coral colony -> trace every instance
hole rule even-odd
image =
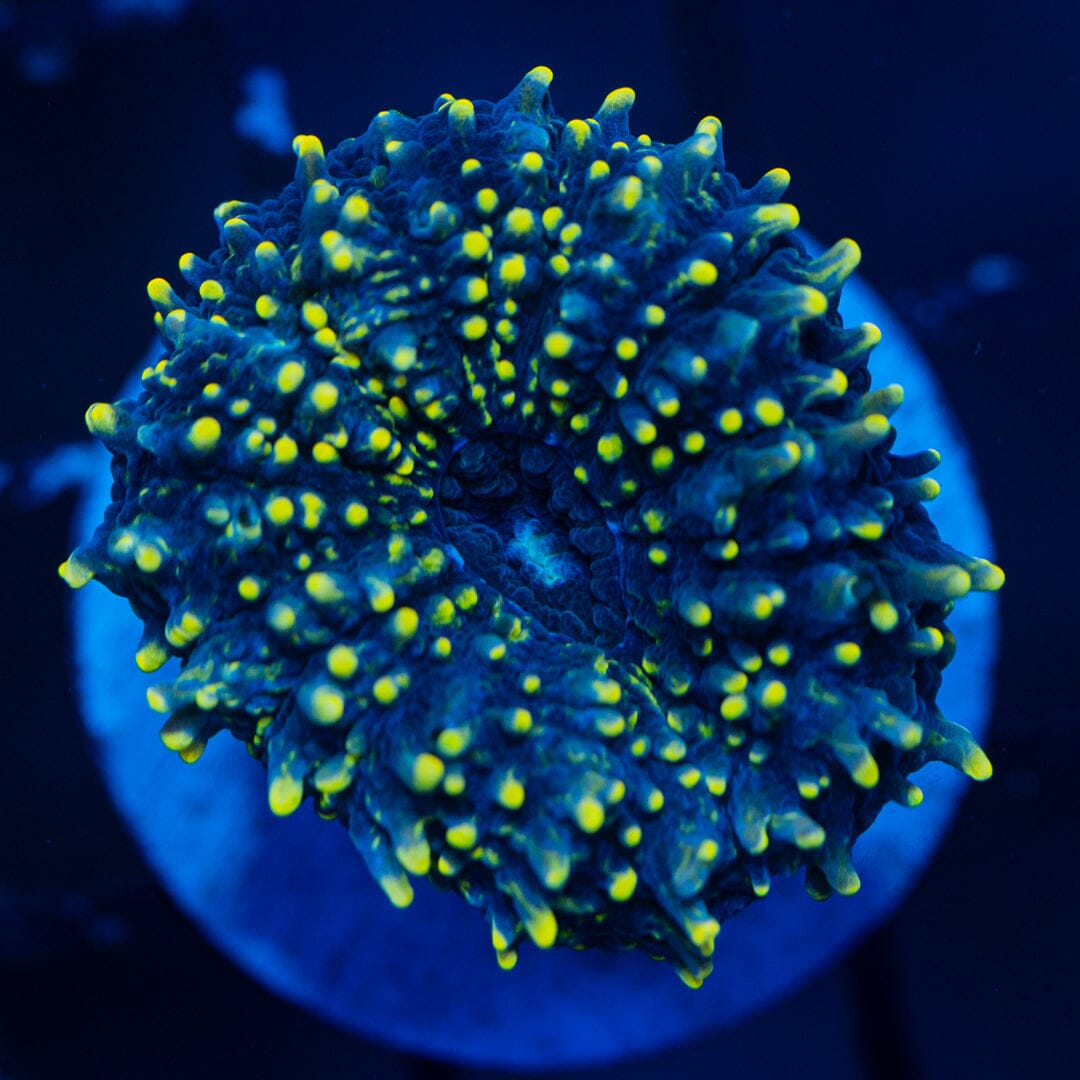
[[[164,348],[135,399],[90,407],[86,422],[113,454],[113,501],[95,535],[60,568],[72,587],[96,578],[129,601],[146,629],[135,660],[147,672],[179,656],[180,676],[150,692],[166,745],[193,762],[216,731],[229,730],[267,767],[270,809],[285,816],[310,797],[320,817],[340,820],[392,904],[408,906],[416,878],[456,892],[486,916],[499,964],[512,968],[522,945],[645,949],[695,987],[708,975],[719,925],[799,868],[813,897],[858,890],[851,848],[888,800],[915,807],[923,797],[908,775],[935,759],[984,780],[991,765],[970,736],[936,709],[936,691],[956,645],[945,618],[966,592],[1000,588],[1003,572],[942,543],[922,504],[936,495],[936,453],[890,454],[901,387],[872,388],[868,360],[880,334],[872,324],[844,328],[837,303],[860,253],[849,239],[810,259],[779,168],[747,190],[723,167],[720,121],[707,116],[686,140],[669,146],[630,132],[631,89],[612,91],[592,119],[560,120],[547,94],[552,72],[539,66],[499,103],[440,96],[432,113],[415,119],[388,110],[328,155],[313,135],[296,138],[297,178],[273,201],[219,206],[220,249],[180,258],[181,285],[149,283]]]

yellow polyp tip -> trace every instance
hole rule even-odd
[[[271,608],[268,614],[268,623],[276,630],[282,633],[286,633],[292,629],[296,621],[296,613],[289,605],[282,603],[276,603]]]
[[[160,549],[152,544],[143,543],[136,546],[135,563],[142,572],[151,574],[156,572],[161,567],[163,560],[163,555]]]
[[[400,693],[400,689],[395,679],[390,676],[382,676],[375,681],[373,688],[373,697],[379,704],[388,705],[396,701]]]
[[[818,824],[812,828],[801,831],[796,834],[795,841],[797,847],[801,850],[814,850],[819,848],[824,844],[826,837],[826,830]]]
[[[85,414],[85,422],[90,434],[100,437],[106,437],[115,434],[117,425],[118,415],[115,409],[111,404],[100,402],[90,405]]]
[[[707,956],[713,953],[715,946],[715,940],[720,931],[720,923],[714,918],[710,917],[690,924],[690,938],[703,954]]]
[[[137,667],[145,673],[151,673],[160,669],[168,661],[168,652],[162,644],[156,641],[147,643],[136,651],[135,660]]]
[[[445,773],[445,766],[442,760],[435,754],[425,752],[418,755],[413,763],[409,780],[409,786],[418,793],[425,793],[434,790],[442,780]]]
[[[160,738],[164,746],[175,753],[179,753],[190,748],[198,740],[195,732],[188,728],[171,728],[168,722],[160,731]]]
[[[169,282],[165,278],[157,277],[152,279],[147,283],[146,291],[152,302],[170,306],[175,305],[175,295]]]
[[[419,616],[415,609],[408,607],[401,607],[394,612],[391,623],[395,637],[402,641],[410,639],[417,631],[419,624]]]
[[[204,752],[206,747],[206,742],[201,739],[196,739],[187,746],[178,752],[178,757],[186,764],[192,764],[199,760]]]
[[[484,233],[477,231],[471,231],[464,234],[461,241],[463,255],[472,260],[479,260],[485,257],[490,249],[490,243]]]
[[[470,850],[475,846],[478,834],[476,825],[471,822],[463,822],[452,826],[446,830],[447,843],[452,847],[459,850]]]
[[[840,254],[844,267],[849,275],[861,262],[862,255],[860,246],[853,238],[845,237],[837,241],[832,248]]]
[[[421,840],[396,847],[394,851],[395,857],[403,868],[409,873],[415,876],[425,876],[431,869],[431,852],[426,840]]]
[[[723,411],[718,418],[718,427],[725,434],[731,435],[735,434],[741,429],[743,422],[743,418],[741,412],[735,408],[728,408]]]
[[[718,280],[718,270],[714,263],[703,259],[696,259],[691,262],[687,272],[689,279],[693,284],[704,288],[712,285]]]
[[[574,807],[574,816],[579,828],[587,834],[594,834],[604,825],[605,815],[603,806],[595,796],[585,796],[577,801]]]
[[[92,569],[73,555],[58,566],[58,573],[68,586],[74,589],[80,589],[94,578],[94,573]]]
[[[517,237],[527,237],[536,224],[536,215],[524,206],[514,206],[507,214],[503,220],[508,232],[512,233]]]
[[[302,382],[306,373],[304,365],[297,361],[286,361],[278,370],[276,382],[280,392],[286,394],[294,392]]]
[[[369,602],[373,611],[381,614],[389,611],[394,607],[395,595],[392,585],[380,579],[369,579],[367,589]]]
[[[881,538],[884,534],[884,526],[882,522],[873,520],[865,520],[849,526],[848,531],[853,535],[860,539],[872,542]]]
[[[956,599],[964,597],[970,592],[972,585],[972,580],[967,571],[959,567],[952,567],[944,582],[944,590],[947,597],[951,599]]]
[[[899,614],[895,606],[887,601],[877,601],[870,608],[870,620],[875,629],[883,633],[890,633],[899,623]]]
[[[703,986],[705,976],[681,967],[676,967],[675,970],[680,979],[688,988],[696,990]]]
[[[399,874],[386,874],[378,879],[378,883],[393,906],[400,909],[408,908],[413,901],[414,893],[408,878],[405,873]]]
[[[205,628],[205,624],[201,618],[192,611],[185,611],[178,623],[173,628],[183,639],[182,644],[186,644],[202,633]]]
[[[632,898],[636,889],[638,877],[633,867],[627,867],[626,869],[618,871],[614,874],[608,884],[608,895],[614,902],[621,903],[625,902]]]
[[[329,672],[336,678],[344,680],[350,679],[355,673],[359,665],[359,659],[355,650],[351,647],[344,644],[337,644],[329,651],[326,658],[326,665]]]
[[[607,94],[598,112],[598,118],[611,114],[616,114],[628,111],[633,105],[636,99],[635,91],[629,87],[622,87],[613,90]]]
[[[169,705],[165,696],[160,687],[153,686],[146,689],[146,698],[149,708],[153,711],[160,714],[165,714],[169,712]]]
[[[215,449],[221,436],[221,424],[215,417],[205,416],[195,420],[189,429],[187,437],[187,441],[191,449],[199,453],[209,453]]]
[[[728,695],[721,699],[720,708],[721,718],[727,721],[733,721],[738,719],[746,713],[748,708],[748,700],[745,694],[736,692]]]
[[[525,923],[525,927],[530,937],[538,948],[545,949],[551,948],[554,944],[558,933],[558,926],[555,914],[549,909],[545,908],[532,913]]]
[[[783,705],[787,697],[787,687],[781,680],[771,680],[764,687],[760,696],[761,706],[767,710],[773,710]]]
[[[271,810],[276,816],[287,816],[293,813],[299,806],[303,798],[303,785],[300,781],[288,774],[283,774],[276,777],[270,784],[268,790],[268,803]]]
[[[844,642],[836,645],[833,650],[834,655],[837,661],[845,666],[852,666],[860,660],[862,651],[860,646],[854,642]]]
[[[334,603],[343,599],[344,595],[338,586],[333,576],[325,572],[317,571],[308,574],[305,580],[305,590],[310,597],[318,603]]]
[[[508,729],[517,734],[524,734],[530,731],[532,727],[532,716],[529,710],[519,707],[512,710],[508,720]]]
[[[683,605],[680,609],[680,613],[685,621],[690,625],[696,628],[704,628],[712,622],[712,611],[708,604],[702,601],[692,601]]]
[[[982,782],[991,778],[993,773],[992,765],[988,757],[982,749],[976,745],[971,748],[965,755],[962,764],[962,768],[965,774],[973,780]]]
[[[898,383],[892,383],[882,388],[881,393],[885,395],[890,405],[897,408],[903,403],[905,394],[903,386]]]
[[[337,386],[329,380],[322,380],[314,384],[309,393],[309,399],[317,411],[321,413],[329,412],[337,405],[339,398],[339,392]]]
[[[299,159],[310,154],[322,156],[324,152],[321,141],[317,136],[300,134],[295,137],[292,144],[294,152]]]
[[[474,107],[472,101],[464,98],[454,100],[449,106],[448,113],[451,119],[458,123],[464,122],[474,116]]]
[[[311,693],[309,711],[309,716],[317,724],[330,725],[338,722],[344,714],[345,701],[343,695],[335,686],[323,685],[318,687]]]
[[[727,789],[727,780],[724,776],[706,775],[705,780],[706,788],[712,796],[718,798],[723,797]]]
[[[749,827],[751,834],[742,839],[743,846],[748,853],[755,856],[762,854],[768,849],[770,842],[769,835],[764,825],[755,824]]]
[[[762,398],[757,401],[753,407],[754,415],[763,426],[772,427],[779,425],[784,420],[784,412],[783,405],[778,401],[772,398]],[[797,442],[790,445],[798,447]],[[787,449],[787,443],[784,448]]]
[[[440,753],[445,757],[459,757],[468,749],[472,739],[472,732],[467,728],[446,728],[439,733],[435,743]]]
[[[878,764],[871,754],[867,752],[856,765],[850,774],[854,782],[865,789],[871,789],[877,786],[880,779],[880,772]]]
[[[686,757],[686,746],[685,742],[677,737],[673,737],[657,748],[657,752],[661,759],[673,763],[681,761]]]
[[[496,954],[497,963],[502,970],[507,971],[512,970],[516,965],[518,957],[516,950],[512,949],[498,950]]]
[[[369,512],[363,504],[353,502],[347,505],[343,516],[346,524],[352,528],[360,528],[369,520]]]
[[[593,693],[596,701],[601,704],[614,705],[620,702],[622,694],[621,686],[613,680],[605,680],[599,679],[593,681],[592,686]]]
[[[554,359],[561,359],[568,355],[573,345],[574,338],[564,331],[556,330],[547,334],[544,340],[544,348],[547,354]]]
[[[899,727],[899,732],[900,744],[903,749],[910,750],[918,746],[922,743],[924,733],[922,725],[913,721],[904,721]]]
[[[884,437],[890,429],[890,424],[888,418],[879,413],[873,413],[863,419],[863,428],[866,434],[875,437]]]
[[[477,315],[472,315],[463,320],[461,327],[462,336],[469,341],[477,341],[484,337],[487,332],[488,326],[487,321],[483,316]]]
[[[758,594],[753,599],[750,606],[750,614],[755,618],[759,620],[764,620],[769,618],[773,613],[775,606],[771,598],[763,594]]]
[[[496,794],[497,801],[507,809],[514,810],[518,809],[523,805],[525,798],[525,790],[523,784],[511,773],[499,784]]]
[[[593,181],[597,181],[605,179],[610,176],[610,167],[605,161],[599,160],[595,160],[589,167],[586,174],[589,180]]]
[[[491,935],[493,947],[500,952],[507,950],[511,945],[502,930],[492,921],[491,930]]]
[[[861,887],[861,881],[858,874],[852,869],[845,873],[841,879],[834,886],[838,894],[845,896],[849,896],[854,895],[860,891]]]
[[[526,77],[532,81],[543,84],[545,88],[550,85],[554,77],[552,70],[548,66],[541,65],[535,67],[528,72]]]
[[[1001,567],[985,559],[978,559],[974,568],[972,587],[980,591],[998,591],[1005,584],[1005,573]]]
[[[521,156],[519,163],[520,168],[526,173],[535,175],[541,172],[544,166],[544,160],[541,154],[535,151],[528,151]]]

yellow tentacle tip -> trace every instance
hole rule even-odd
[[[68,586],[74,589],[80,589],[94,578],[94,571],[74,555],[73,555],[58,566],[58,573]]]
[[[636,98],[635,91],[629,87],[622,87],[613,90],[607,94],[597,113],[596,120],[626,113],[633,105]]]
[[[91,405],[85,413],[85,422],[89,432],[98,437],[107,437],[115,434],[117,428],[118,416],[116,409],[109,403],[98,402]]]
[[[321,157],[324,153],[323,146],[320,139],[316,136],[312,135],[299,134],[294,139],[292,144],[294,152],[298,158],[302,158],[310,154]]]
[[[1001,567],[985,559],[977,559],[969,569],[971,577],[971,587],[978,591],[994,592],[1002,588],[1005,582],[1005,573]]]
[[[981,747],[975,745],[965,753],[962,763],[962,769],[967,776],[976,781],[985,781],[991,778],[993,773],[992,763]]]
[[[302,781],[284,772],[273,779],[268,788],[268,804],[273,814],[284,817],[293,813],[299,806],[303,798],[304,790]]]

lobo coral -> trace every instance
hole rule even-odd
[[[158,278],[148,285],[165,348],[137,399],[89,408],[86,423],[113,453],[114,500],[95,536],[60,568],[76,588],[94,577],[129,600],[146,629],[135,660],[148,671],[179,655],[182,674],[151,692],[166,745],[193,762],[216,731],[231,730],[268,769],[270,809],[289,815],[310,795],[320,816],[340,819],[393,905],[409,905],[416,877],[455,891],[486,914],[500,965],[513,967],[520,943],[642,949],[669,962],[691,986],[707,977],[720,923],[801,867],[812,896],[857,891],[851,847],[889,799],[913,807],[922,797],[908,776],[933,759],[986,779],[988,758],[934,703],[955,643],[945,620],[959,597],[1002,585],[1000,569],[942,544],[921,503],[934,497],[936,453],[890,454],[901,387],[871,388],[868,359],[880,335],[871,324],[844,329],[837,304],[860,253],[848,239],[812,259],[794,234],[799,214],[781,200],[789,175],[774,169],[747,191],[723,168],[719,121],[707,116],[685,142],[663,145],[629,132],[630,89],[611,92],[593,119],[564,122],[551,112],[548,68],[536,68],[500,103],[441,97],[427,117],[380,113],[364,135],[327,154],[314,136],[296,138],[297,177],[275,201],[218,207],[222,246],[207,259],[183,255],[180,291]]]

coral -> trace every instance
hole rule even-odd
[[[720,923],[801,867],[812,896],[858,889],[850,849],[889,799],[912,807],[922,799],[909,774],[937,759],[983,780],[991,765],[966,731],[942,717],[934,698],[956,643],[944,622],[957,598],[1002,585],[1000,569],[942,544],[921,503],[935,496],[935,453],[892,455],[900,386],[871,389],[867,360],[880,335],[871,324],[844,329],[837,302],[860,254],[846,239],[813,260],[800,243],[782,169],[746,190],[724,169],[715,117],[675,146],[629,134],[630,89],[613,91],[592,119],[565,122],[551,112],[548,69],[536,68],[500,103],[440,97],[430,116],[379,113],[365,134],[326,155],[314,136],[296,138],[297,176],[276,201],[220,205],[221,248],[206,259],[183,255],[181,291],[156,278],[148,288],[166,349],[135,400],[90,406],[87,424],[113,453],[113,502],[96,534],[60,567],[73,587],[95,578],[128,600],[146,628],[135,660],[147,672],[179,655],[182,674],[151,692],[166,745],[193,762],[216,731],[231,730],[268,769],[270,809],[288,815],[310,794],[321,817],[340,819],[392,903],[408,905],[414,876],[455,891],[487,914],[499,964],[514,966],[519,943],[643,949],[670,962],[690,986],[706,978]]]

